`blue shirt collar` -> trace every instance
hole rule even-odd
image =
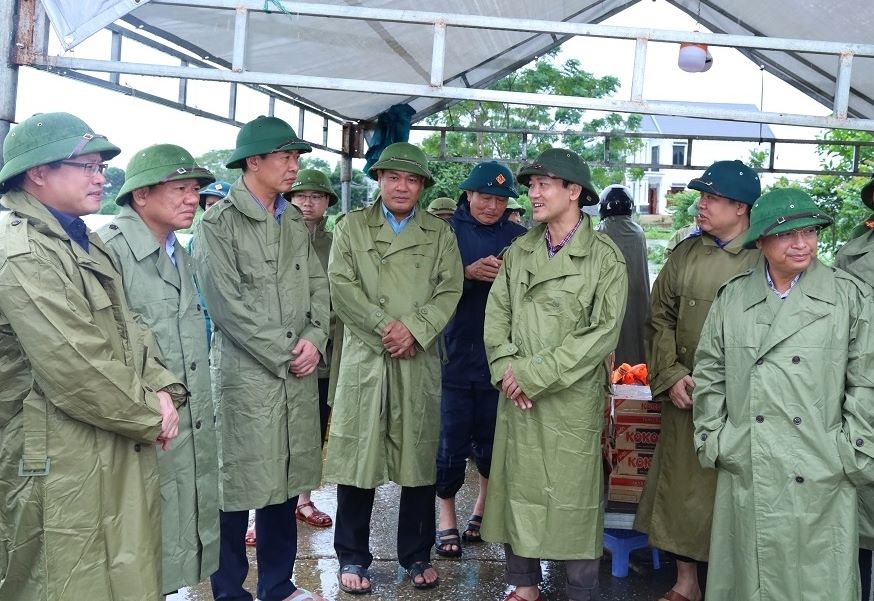
[[[414,206],[411,212],[405,218],[400,221],[397,220],[393,213],[390,212],[382,201],[380,201],[383,214],[386,219],[393,230],[395,234],[399,234],[407,225],[415,214],[416,212],[416,207]]]
[[[88,230],[83,220],[78,216],[65,213],[48,206],[44,205],[47,210],[56,218],[61,226],[72,240],[78,244],[87,252],[89,251]]]
[[[289,201],[284,198],[283,196],[278,194],[275,200],[273,215],[277,224],[281,222],[281,217],[290,205]],[[255,201],[266,211],[268,211],[266,207],[257,196],[250,192],[250,194]]]
[[[175,244],[177,239],[174,232],[170,231],[167,236],[165,240],[164,249],[173,264],[176,265],[175,248]]]

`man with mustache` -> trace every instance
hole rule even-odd
[[[187,401],[179,410],[179,434],[167,451],[158,455],[162,494],[163,595],[168,595],[183,587],[196,584],[213,573],[218,566],[218,466],[212,397],[210,387],[208,351],[203,310],[195,287],[193,262],[174,232],[191,226],[198,204],[199,188],[215,180],[210,172],[198,166],[188,150],[172,144],[159,144],[138,151],[131,159],[125,172],[125,181],[115,201],[121,208],[119,214],[97,232],[107,246],[114,251],[131,308],[154,334],[167,367],[180,376],[190,392]]]
[[[698,223],[702,233],[687,238],[676,246],[656,279],[651,296],[650,317],[645,327],[647,363],[653,397],[662,400],[662,421],[660,437],[633,528],[649,534],[650,544],[671,554],[677,563],[677,580],[673,588],[662,596],[661,601],[700,601],[702,596],[698,578],[698,564],[707,562],[716,473],[702,469],[692,446],[692,402],[694,355],[703,323],[719,287],[730,278],[754,265],[761,255],[757,250],[743,248],[743,234],[749,228],[749,208],[760,195],[760,180],[754,170],[740,161],[716,161],[701,176],[690,181],[689,188],[700,192]]]
[[[321,464],[316,367],[325,352],[329,319],[328,283],[301,216],[283,196],[296,181],[300,154],[312,150],[284,120],[261,116],[243,126],[226,167],[244,170],[226,198],[205,212],[195,237],[194,252],[198,281],[214,325],[211,361],[219,443],[221,496],[221,543],[219,569],[210,577],[215,600],[251,600],[251,594],[242,587],[249,568],[244,540],[250,508],[256,512],[256,549],[258,560],[258,598],[264,601],[299,601],[322,598],[291,583],[297,548],[297,528],[293,516],[299,493],[314,489],[320,484]]]

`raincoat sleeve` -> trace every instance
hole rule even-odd
[[[845,473],[856,486],[874,483],[874,298],[869,289],[858,295],[850,325],[851,329],[847,365],[845,398],[842,410],[842,426],[838,434],[838,447]]]
[[[616,347],[626,306],[628,282],[625,262],[617,253],[614,260],[603,260],[594,296],[594,303],[589,318],[580,320],[572,330],[554,347],[542,349],[530,357],[517,358],[512,361],[515,378],[523,392],[532,400],[564,390],[580,380],[590,377],[595,370],[604,369],[604,361]]]
[[[678,271],[679,262],[669,257],[662,271],[656,279],[651,296],[650,318],[646,326],[646,352],[649,371],[650,385],[653,397],[662,394],[683,377],[691,373],[691,369],[680,363],[677,351],[676,335],[679,298],[673,287],[679,276]]]
[[[322,361],[326,362],[327,345],[332,317],[332,312],[330,308],[330,297],[327,276],[315,251],[310,244],[308,264],[310,299],[310,305],[309,318],[307,324],[300,333],[300,337],[307,340],[316,346],[322,356]]]
[[[441,234],[441,242],[438,257],[434,269],[435,282],[431,299],[416,310],[401,317],[400,321],[408,328],[422,349],[428,349],[440,335],[454,313],[461,296],[464,279],[460,255],[455,237],[447,227]]]
[[[160,435],[162,421],[157,395],[135,368],[116,359],[111,344],[93,322],[90,302],[69,278],[50,261],[38,257],[34,253],[27,255],[28,260],[8,260],[0,273],[0,310],[7,318],[28,360],[35,383],[55,406],[75,420],[143,442],[154,443]],[[133,352],[144,352],[133,344]]]
[[[484,343],[490,369],[492,384],[499,389],[507,366],[520,350],[512,341],[512,312],[510,280],[510,267],[512,263],[512,253],[507,253],[489,292],[485,314],[484,333]]]
[[[384,312],[381,307],[368,299],[358,278],[351,248],[349,228],[350,218],[336,222],[333,242],[330,254],[328,272],[332,305],[336,314],[346,327],[376,354],[382,354],[385,350],[382,341],[383,330],[391,320]],[[339,340],[334,344],[342,344]]]
[[[694,381],[696,385],[693,391],[693,416],[694,428],[693,441],[700,464],[705,468],[716,469],[719,452],[719,438],[727,420],[725,360],[723,331],[724,313],[724,299],[720,295],[709,312],[704,324],[695,357]]]
[[[248,308],[242,294],[243,284],[235,259],[233,245],[229,243],[234,238],[225,221],[201,221],[198,233],[199,237],[194,246],[196,271],[202,294],[214,323],[228,337],[275,376],[284,379],[288,377],[288,366],[292,359],[291,351],[297,339],[287,337],[285,330],[278,322],[269,320],[267,316],[255,313]]]
[[[164,390],[170,394],[177,409],[188,399],[189,393],[185,386],[178,382],[178,378],[171,372],[167,368],[158,344],[151,331],[138,321],[136,325],[140,330],[142,336],[143,358],[143,380],[154,390],[160,391]]]

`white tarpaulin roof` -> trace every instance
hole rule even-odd
[[[263,4],[272,13],[250,10],[245,47],[246,71],[428,85],[432,68],[433,26],[390,21],[368,21],[280,13],[285,4],[276,0],[265,0]],[[62,43],[70,48],[117,19],[124,18],[150,32],[230,66],[233,60],[235,10],[164,4],[156,0],[41,0]],[[874,27],[874,15],[869,0],[845,0],[831,9],[814,0],[667,0],[716,33],[868,44]],[[565,40],[565,35],[451,27],[446,32],[443,83],[449,87],[485,87]],[[554,0],[535,2],[520,0],[442,0],[425,7],[419,0],[322,0],[319,4],[416,11],[423,10],[501,18],[597,23],[640,0]],[[790,51],[741,50],[767,69],[829,107],[835,95],[838,61],[835,56]],[[416,119],[435,112],[451,101],[446,99],[306,88],[285,88],[309,103],[348,120],[370,119],[398,102],[409,102],[417,112]],[[874,119],[874,58],[854,58],[847,114],[862,119]],[[185,4],[236,4],[225,0],[192,0]]]

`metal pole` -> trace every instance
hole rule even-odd
[[[16,26],[16,16],[18,2],[0,2],[0,30],[8,33],[0,36],[0,78],[0,141],[5,139],[15,119],[18,78],[18,66],[11,62]],[[0,156],[0,165],[2,165],[2,156]]]
[[[341,193],[341,209],[342,213],[348,213],[351,206],[352,158],[349,153],[344,152],[341,158],[340,165]]]

